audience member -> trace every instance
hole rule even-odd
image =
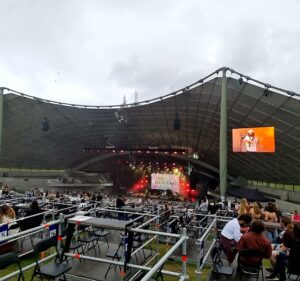
[[[255,220],[257,221],[253,221],[251,225],[250,232],[242,236],[238,243],[237,248],[239,252],[243,250],[254,250],[258,252],[258,256],[241,256],[241,262],[246,265],[253,266],[257,265],[261,262],[262,258],[270,258],[272,253],[271,243],[269,242],[263,234],[265,227],[262,221]]]
[[[266,277],[266,278],[270,280],[274,280],[285,281],[286,279],[286,275],[285,268],[288,267],[290,273],[291,272],[299,272],[300,249],[300,223],[295,223],[293,229],[293,234],[294,242],[291,246],[290,251],[289,249],[288,255],[281,253],[278,255],[274,269],[274,271],[271,275]]]
[[[243,214],[238,217],[231,220],[225,225],[221,233],[220,241],[224,249],[227,259],[230,265],[232,263],[237,252],[236,247],[235,249],[236,246],[243,234],[241,232],[241,228],[245,228],[248,227],[251,222],[252,218],[251,215],[247,214]]]
[[[278,244],[274,244],[273,247],[272,257],[270,258],[271,264],[274,267],[276,263],[276,260],[279,254],[286,255],[288,254],[288,250],[290,249],[294,242],[293,231],[293,227],[291,223],[291,219],[287,217],[283,217],[281,221],[281,223],[283,230],[279,235],[277,239]]]
[[[21,229],[24,230],[25,230],[39,226],[42,223],[43,219],[43,215],[37,215],[43,212],[42,208],[41,210],[40,208],[37,201],[35,200],[33,201],[32,202],[30,208],[26,213],[26,215],[24,219],[20,221]],[[26,218],[27,217],[29,218]]]
[[[250,213],[252,217],[254,220],[261,219],[262,219],[262,212],[257,202],[254,202],[252,208],[250,209]]]
[[[248,214],[250,211],[250,207],[248,203],[246,198],[242,198],[242,199],[239,206],[238,211],[238,215]]]
[[[0,224],[6,223],[10,224],[10,227],[12,222],[16,219],[16,215],[15,212],[12,207],[11,207],[7,205],[3,205],[1,208],[0,213]],[[14,229],[9,232],[10,235],[13,234],[17,233],[19,231],[18,229]]]
[[[121,196],[118,196],[117,200],[116,198],[116,207],[120,209],[121,208],[126,205],[125,204],[125,203],[122,197]]]
[[[274,203],[270,202],[265,208],[263,215],[265,221],[274,222],[278,222],[278,219],[276,213],[276,206]],[[278,235],[277,229],[271,228],[266,228],[266,235],[267,237],[270,241],[272,243],[275,241]]]

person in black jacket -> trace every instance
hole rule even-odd
[[[43,215],[38,215],[38,214],[43,212],[42,208],[41,210],[40,208],[37,201],[35,200],[33,201],[32,202],[30,208],[26,213],[25,219],[21,221],[21,229],[24,230],[30,229],[38,226],[42,223],[43,219]],[[28,217],[31,216],[33,217]],[[33,216],[34,215],[36,216]],[[29,218],[26,218],[27,217]]]

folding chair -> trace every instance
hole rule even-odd
[[[263,256],[261,252],[262,251],[249,249],[245,249],[241,251],[240,250],[238,257],[238,263],[236,273],[235,280],[237,280],[238,275],[240,280],[242,276],[246,276],[254,278],[258,281],[260,270],[262,277],[262,281],[264,281],[264,279],[263,269],[262,262]],[[256,257],[260,258],[257,264],[251,265],[246,264],[244,260],[244,263],[242,260],[243,256],[246,260],[246,258]]]
[[[19,255],[14,252],[11,252],[7,253],[0,255],[0,269],[3,269],[11,265],[16,264],[17,264],[20,272],[19,271],[18,281],[21,279],[24,281],[26,281],[25,280],[20,263],[20,261],[18,256]]]
[[[227,277],[228,281],[233,274],[234,270],[234,268],[230,266],[224,266],[222,262],[220,257],[222,249],[221,247],[217,246],[216,246],[212,249],[211,253],[211,257],[213,262],[213,267],[211,272],[210,281],[214,280],[215,276],[218,280],[222,275]]]
[[[106,243],[109,249],[109,245],[107,237],[108,236],[111,234],[110,231],[102,229],[97,229],[99,230],[95,230],[93,234],[97,237],[100,242],[101,240],[99,239],[104,238],[106,241]]]
[[[91,247],[94,251],[96,256],[97,254],[96,249],[96,245],[98,248],[100,253],[101,250],[100,247],[98,243],[98,237],[96,236],[95,235],[93,230],[89,230],[91,229],[89,227],[81,226],[80,227],[83,231],[83,237],[78,236],[78,242],[83,243],[84,245],[83,249],[83,253],[86,253]]]
[[[34,247],[34,256],[36,264],[33,273],[31,280],[32,281],[35,275],[39,275],[41,280],[42,280],[42,276],[48,277],[48,279],[53,278],[57,278],[61,276],[63,276],[64,280],[66,281],[65,273],[71,269],[72,267],[68,264],[61,262],[60,263],[59,254],[57,248],[57,242],[56,240],[52,238],[48,238],[37,243]],[[54,262],[43,265],[39,264],[38,259],[39,254],[51,248],[54,247],[55,249],[57,254]]]

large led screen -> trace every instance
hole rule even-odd
[[[152,173],[151,176],[151,189],[167,190],[171,190],[174,192],[179,193],[179,176],[177,175],[170,174],[166,174]]]
[[[275,148],[274,127],[258,127],[254,128],[240,128],[232,130],[232,140],[233,152],[260,152],[265,153],[263,152],[270,153],[275,152]]]

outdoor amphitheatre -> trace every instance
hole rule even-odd
[[[300,94],[258,80],[228,67],[222,67],[192,84],[162,96],[140,102],[106,106],[96,105],[79,105],[43,99],[24,92],[20,89],[0,88],[0,280],[70,280],[75,281],[98,280],[171,280],[231,280],[255,278],[259,280],[300,280]]]

